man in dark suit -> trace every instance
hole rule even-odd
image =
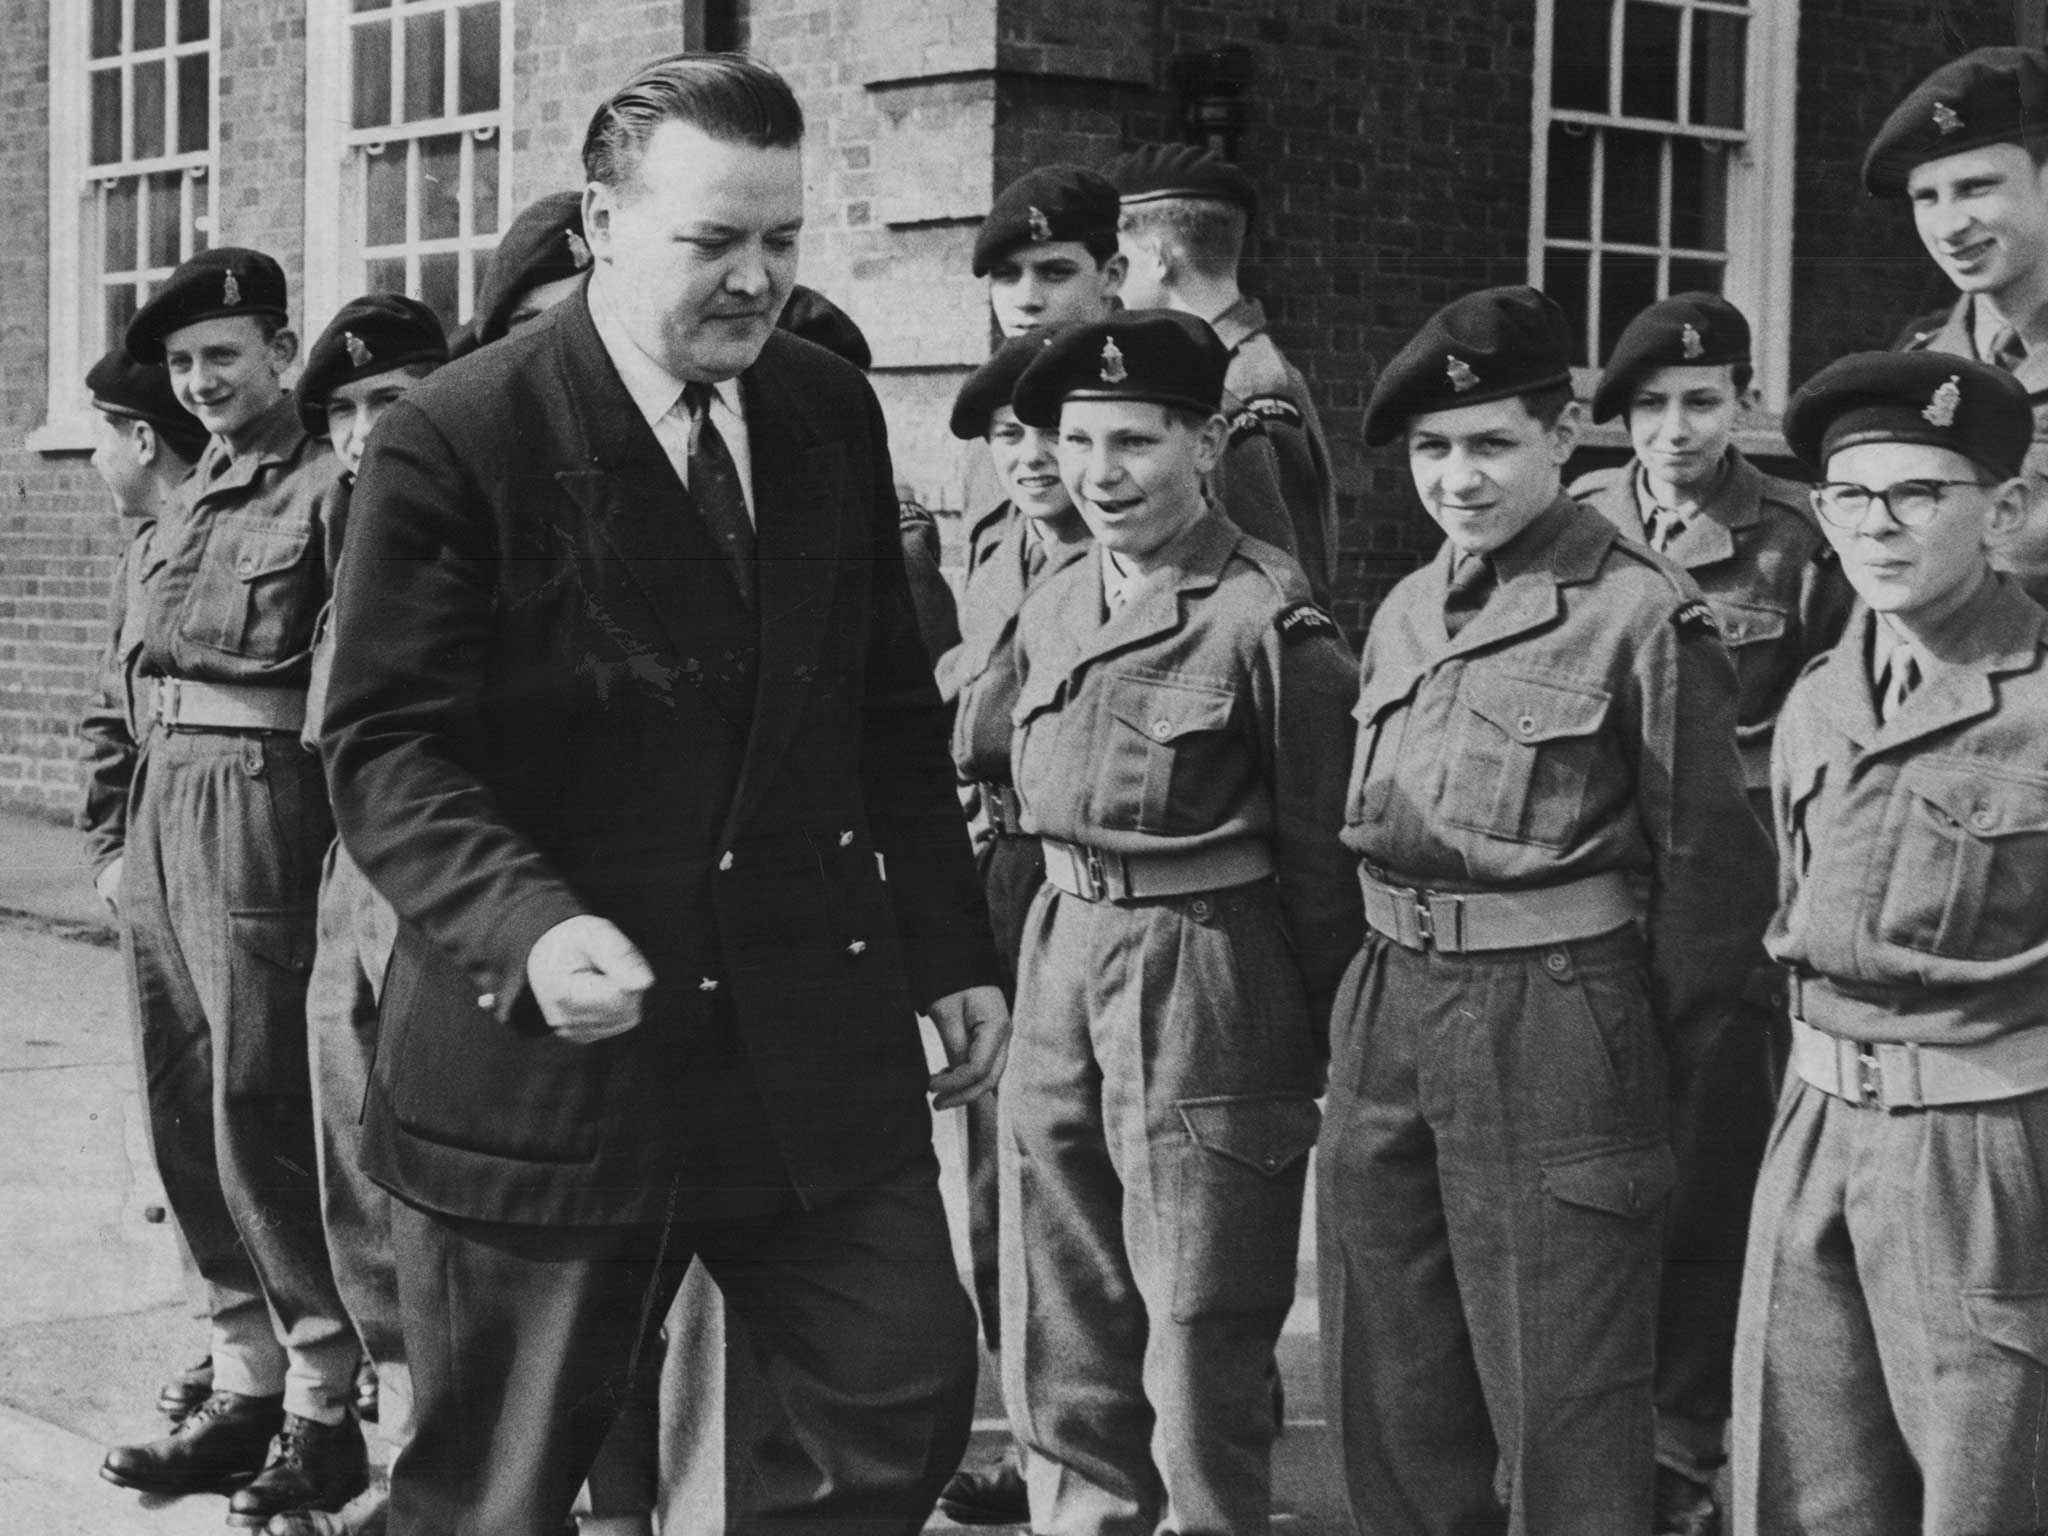
[[[938,1193],[915,1008],[933,1018],[954,1065],[928,1081],[939,1109],[978,1097],[1000,1073],[1008,1031],[985,914],[951,786],[946,719],[920,645],[897,538],[895,492],[879,406],[856,369],[773,327],[793,279],[803,204],[800,108],[780,77],[742,58],[684,55],[648,66],[598,110],[585,141],[585,228],[596,259],[588,289],[515,336],[449,367],[391,409],[368,446],[338,586],[336,657],[325,747],[344,842],[404,919],[383,995],[380,1057],[365,1109],[365,1166],[394,1192],[401,1303],[415,1370],[416,1429],[392,1476],[392,1531],[554,1536],[631,1379],[660,1360],[658,1325],[693,1255],[753,1330],[798,1447],[736,1492],[737,1529],[915,1532],[965,1445],[974,1376],[972,1315],[954,1267]]]

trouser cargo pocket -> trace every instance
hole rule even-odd
[[[1184,1323],[1221,1313],[1284,1311],[1292,1302],[1307,1157],[1318,1136],[1322,1117],[1313,1099],[1304,1095],[1214,1097],[1178,1101],[1176,1108],[1187,1135],[1178,1155],[1177,1234],[1173,1318]]]
[[[1652,1370],[1658,1280],[1662,1247],[1661,1213],[1676,1181],[1676,1161],[1668,1142],[1661,1140],[1543,1160],[1540,1173],[1544,1193],[1542,1263],[1551,1396],[1595,1395],[1648,1380]]]

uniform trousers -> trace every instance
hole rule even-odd
[[[361,1349],[336,1289],[322,1228],[305,1012],[320,865],[334,831],[318,758],[284,735],[158,730],[138,764],[124,881],[154,1149],[166,1193],[215,1300],[212,1347],[216,1389],[259,1395],[283,1394],[287,1411],[332,1422],[346,1412]]]
[[[318,943],[307,993],[313,1097],[318,1120],[321,1205],[332,1272],[345,1310],[378,1376],[379,1432],[391,1444],[402,1443],[410,1410],[410,1387],[401,1327],[390,1223],[390,1196],[360,1171],[361,1112],[377,1047],[377,997],[395,937],[396,917],[337,840],[328,850],[319,895]]]
[[[1772,1117],[1776,1039],[1784,1030],[1781,983],[1774,968],[1762,968],[1700,1062],[1674,1115],[1673,1140],[1680,1172],[1667,1217],[1656,1346],[1657,1460],[1700,1483],[1710,1482],[1726,1458],[1725,1438],[1731,1403],[1733,1351],[1751,1201]]]
[[[793,1464],[755,1467],[729,1493],[733,1533],[830,1532],[835,1536],[909,1536],[919,1530],[964,1451],[972,1416],[975,1366],[972,1311],[955,1271],[933,1156],[927,1152],[887,1179],[806,1210],[792,1196],[771,1214],[753,1220],[574,1228],[471,1221],[393,1203],[400,1294],[415,1394],[414,1431],[392,1470],[392,1536],[556,1536],[607,1434],[644,1372],[661,1369],[660,1325],[694,1256],[759,1339],[758,1362],[792,1434],[776,1444]]]
[[[1892,1112],[1853,1105],[1794,1079],[1781,1102],[1755,1199],[1736,1352],[1731,1515],[1736,1536],[2014,1536],[2048,1530],[2048,1093],[1989,1103]]]
[[[1000,1147],[998,1090],[966,1105],[962,1119],[967,1219],[973,1287],[986,1345],[991,1354],[1001,1354],[999,1262]],[[981,856],[981,872],[1006,993],[1014,1004],[1017,966],[1028,912],[1044,878],[1043,854],[1036,837],[999,835],[992,838]]]
[[[1046,885],[1029,911],[1003,1096],[1003,1387],[1013,1431],[1024,1447],[1032,1530],[1040,1536],[1151,1536],[1155,1533],[1267,1533],[1273,1420],[1267,1371],[1293,1295],[1306,1162],[1318,1129],[1319,1054],[1271,882],[1222,891],[1126,903],[1091,903]]]
[[[1651,1379],[1662,1246],[1660,1214],[1676,1173],[1667,1139],[1667,1057],[1648,1004],[1644,941],[1632,929],[1539,948],[1456,955],[1411,951],[1372,933],[1344,979],[1333,1014],[1331,1079],[1318,1167],[1321,1320],[1328,1400],[1354,1522],[1373,1536],[1476,1536],[1487,1533],[1641,1536],[1650,1529],[1653,1483]]]

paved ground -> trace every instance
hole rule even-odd
[[[147,1154],[119,961],[71,831],[0,811],[0,1237],[0,1529],[44,1536],[175,1536],[224,1530],[224,1500],[215,1496],[150,1501],[101,1481],[96,1470],[107,1445],[156,1433],[153,1398],[166,1368],[203,1352],[204,1330],[184,1312],[170,1230],[144,1218],[162,1199]],[[1278,1530],[1292,1536],[1337,1536],[1343,1530],[1334,1484],[1334,1460],[1320,1421],[1312,1296],[1303,1295],[1280,1351],[1291,1424],[1277,1455]],[[976,1440],[985,1448],[1001,1442],[1000,1411],[986,1374]],[[959,1182],[950,1157],[956,1137],[946,1128],[939,1137],[948,1199],[957,1202]]]

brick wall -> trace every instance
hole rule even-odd
[[[515,211],[546,193],[582,186],[581,149],[584,132],[597,103],[643,62],[686,46],[685,0],[621,0],[617,3],[578,3],[574,0],[514,0],[513,193]]]

